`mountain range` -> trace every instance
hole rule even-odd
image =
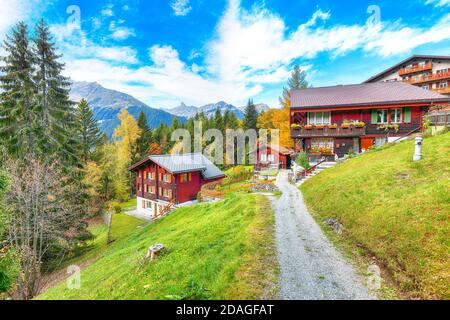
[[[141,111],[145,112],[150,128],[156,128],[161,122],[170,126],[175,116],[163,110],[150,107],[144,103],[129,95],[118,91],[104,88],[100,84],[93,82],[74,82],[71,87],[70,98],[74,101],[79,101],[83,98],[87,100],[94,114],[94,118],[98,121],[98,125],[101,131],[111,137],[115,129],[120,123],[117,116],[124,107],[137,120]],[[177,117],[180,122],[184,122],[188,119],[184,117]]]
[[[185,117],[189,118],[194,116],[198,113],[204,113],[208,117],[213,116],[218,108],[221,110],[222,114],[227,110],[234,112],[238,119],[244,119],[245,107],[237,107],[233,105],[227,103],[223,101],[219,101],[221,102],[208,104],[201,107],[192,106],[188,106],[182,102],[180,105],[172,109],[163,109],[170,113],[181,117]],[[267,111],[270,108],[265,104],[259,104],[255,105],[258,112],[259,113]]]
[[[221,110],[222,114],[227,110],[234,112],[239,119],[243,119],[244,115],[245,107],[239,108],[223,101],[206,105],[201,107],[192,106],[188,106],[183,103],[178,107],[171,109],[161,109],[153,108],[142,102],[130,95],[114,90],[108,89],[95,82],[73,82],[71,88],[70,97],[73,101],[77,102],[84,98],[89,104],[98,123],[100,130],[111,137],[115,129],[120,123],[117,117],[123,107],[137,120],[141,111],[145,112],[150,128],[156,128],[161,122],[170,126],[175,116],[180,123],[184,123],[190,118],[202,112],[209,117],[214,115],[217,108]],[[259,113],[266,111],[270,108],[264,104],[258,104],[256,107]]]

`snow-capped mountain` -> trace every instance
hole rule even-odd
[[[161,122],[170,125],[174,117],[174,115],[160,109],[152,108],[128,94],[113,90],[104,88],[100,84],[93,82],[74,82],[71,87],[70,98],[74,101],[78,101],[83,98],[87,100],[94,114],[95,119],[98,121],[100,130],[111,137],[115,128],[120,124],[117,116],[124,107],[137,120],[141,111],[145,112],[150,128],[156,128]],[[184,122],[188,119],[185,117],[178,117],[179,122]]]
[[[180,106],[171,109],[166,109],[164,110],[174,115],[190,118],[195,116],[198,113],[203,113],[210,118],[212,115],[213,117],[218,107],[221,110],[222,114],[227,110],[234,112],[239,119],[243,119],[245,111],[245,106],[239,108],[233,105],[227,103],[221,100],[220,102],[208,104],[201,107],[189,106],[181,102]],[[266,111],[270,108],[265,104],[256,104],[256,108],[259,114]]]

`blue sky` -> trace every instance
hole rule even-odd
[[[241,106],[250,98],[259,103],[266,103],[273,107],[278,107],[278,97],[293,65],[298,64],[308,72],[308,82],[316,87],[329,85],[358,83],[413,54],[450,55],[450,0],[408,0],[404,1],[372,0],[337,1],[275,0],[256,1],[244,0],[122,0],[113,1],[63,0],[3,0],[0,15],[0,38],[20,19],[32,24],[42,16],[51,26],[66,66],[66,74],[76,81],[95,81],[106,87],[128,93],[157,108],[169,108],[177,106],[182,101],[187,104],[201,105],[222,100]]]

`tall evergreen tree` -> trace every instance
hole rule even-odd
[[[34,80],[37,87],[37,93],[39,120],[39,128],[38,132],[41,137],[39,146],[43,154],[55,153],[62,159],[75,163],[77,154],[76,150],[77,144],[74,138],[76,129],[74,109],[72,107],[72,102],[69,100],[70,80],[62,75],[64,64],[58,61],[61,57],[57,52],[48,26],[42,18],[35,27],[34,50],[34,54],[36,69]]]
[[[141,131],[141,135],[140,137],[137,141],[137,145],[139,157],[142,158],[146,156],[151,142],[152,137],[152,133],[150,127],[149,127],[147,118],[144,112],[142,110],[139,116],[137,124]]]
[[[248,130],[249,129],[257,129],[257,123],[258,113],[252,99],[250,99],[245,109],[244,122],[244,129]]]
[[[215,112],[214,120],[215,128],[221,131],[222,132],[224,128],[224,124],[223,117],[221,111],[219,107],[218,106]]]
[[[12,35],[8,35],[3,45],[7,56],[1,58],[3,64],[0,68],[0,84],[2,91],[0,95],[0,139],[8,154],[23,157],[25,154],[34,153],[36,142],[36,106],[34,98],[36,93],[36,89],[33,80],[34,65],[33,62],[33,54],[29,40],[29,35],[27,27],[23,22],[19,22],[12,32]]]
[[[87,164],[88,161],[92,159],[92,154],[94,150],[97,145],[100,138],[100,132],[97,125],[97,122],[94,118],[93,112],[91,110],[86,100],[82,99],[79,103],[77,107],[76,114],[76,125],[77,139],[79,142],[80,149],[79,152],[84,163]]]
[[[283,91],[282,96],[278,99],[280,100],[280,104],[285,108],[290,108],[291,102],[291,97],[290,92],[293,90],[308,88],[309,85],[306,79],[306,72],[301,70],[299,66],[295,65],[290,77],[288,80],[287,87],[283,87]]]

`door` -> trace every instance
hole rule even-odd
[[[364,150],[369,150],[374,144],[374,138],[361,138],[361,149]]]

